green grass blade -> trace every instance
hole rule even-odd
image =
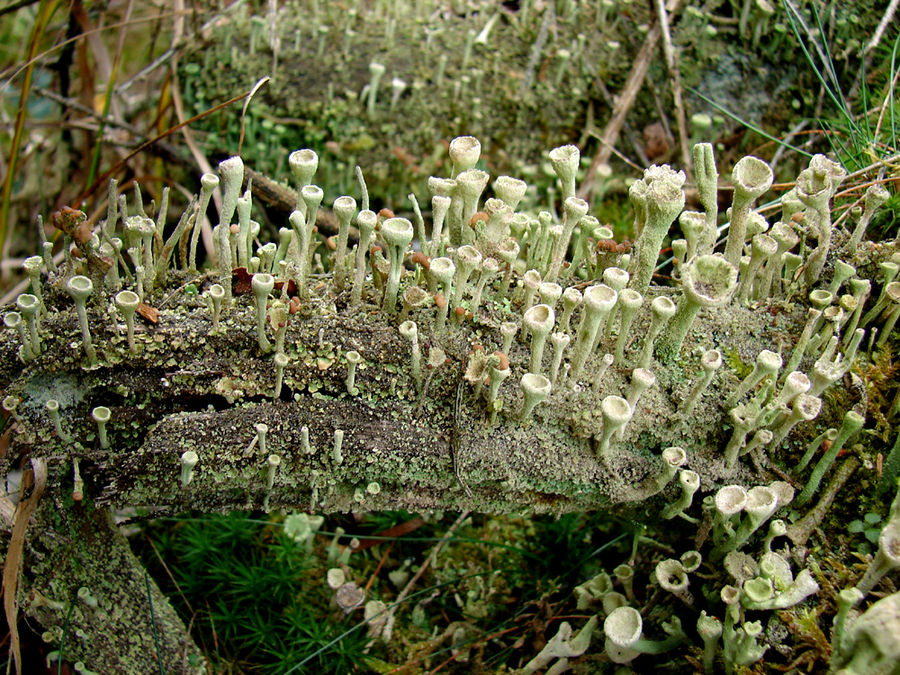
[[[64,651],[64,646],[71,618],[77,599],[77,592],[71,601],[69,609],[68,609],[65,621],[58,651],[57,664],[57,675],[61,675]]]
[[[861,101],[863,108],[863,119],[865,126],[865,134],[866,138],[873,138],[873,136],[869,120],[869,91],[866,82],[866,68],[865,59],[862,59],[861,65],[860,90]]]
[[[800,25],[806,29],[805,25],[800,18],[795,7],[786,0],[783,1],[792,29],[797,39],[798,45],[804,54],[813,71],[823,87],[828,97],[833,103],[844,118],[848,126],[852,131],[856,126],[843,99],[843,94],[837,95],[823,75],[801,34]],[[825,67],[829,67],[826,62]]]
[[[828,72],[829,78],[832,82],[836,93],[840,100],[840,104],[841,110],[845,111],[848,117],[852,116],[852,112],[850,107],[847,102],[839,83],[835,69],[829,46],[828,41],[823,39],[822,44],[823,58],[823,65]],[[815,3],[811,3],[811,9],[820,35],[824,36],[827,34],[819,12]]]
[[[152,599],[149,575],[145,568],[144,572],[146,589],[149,606],[150,616],[158,664],[160,675],[165,675],[165,670],[162,662],[159,638]]]
[[[858,167],[858,163],[855,152],[849,148],[847,146],[842,139],[843,134],[837,127],[826,120],[820,120],[820,124],[831,148],[834,153],[844,158],[844,161],[848,163],[852,160],[855,166]]]
[[[752,123],[741,118],[713,100],[709,98],[694,88],[687,87],[688,90],[702,100],[715,108],[720,112],[766,139],[802,155],[806,157],[810,158],[814,155],[770,134]]]
[[[36,58],[40,41],[59,4],[59,0],[42,3],[36,17],[28,45],[27,64],[23,77],[18,108],[14,128],[9,158],[7,162],[7,172],[3,185],[0,200],[0,251],[5,250],[7,237],[9,236],[9,214],[11,203],[13,183],[17,174],[16,167],[20,147],[22,142],[28,99],[30,93]]]
[[[411,593],[402,599],[386,606],[385,610],[367,620],[360,621],[302,660],[284,673],[284,675],[290,675],[300,670],[303,666],[330,649],[352,633],[365,626],[372,620],[384,613],[413,599],[427,594],[431,594],[434,590],[458,583],[463,580],[473,578],[492,575],[496,572],[519,572],[520,568],[507,567],[481,572],[463,575]]]

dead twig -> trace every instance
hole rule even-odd
[[[114,166],[109,169],[95,180],[93,184],[81,195],[77,201],[84,201],[102,185],[106,184],[111,176],[121,169],[127,161],[155,143],[169,136],[175,132],[215,112],[242,100],[252,92],[248,91],[229,99],[207,110],[179,123],[141,144],[127,155]]]
[[[579,195],[589,201],[592,195],[594,178],[599,167],[608,162],[625,121],[626,117],[643,85],[655,48],[661,37],[662,33],[660,25],[657,21],[648,32],[646,39],[637,56],[624,86],[618,97],[618,102],[600,140],[601,147],[595,156],[585,178]],[[666,7],[669,12],[676,12],[682,0],[670,0]]]
[[[105,125],[119,128],[131,134],[142,142],[146,140],[144,133],[140,130],[127,122],[116,119],[109,115],[103,115],[93,110],[89,107],[69,97],[62,96],[50,90],[39,87],[33,87],[34,93],[80,113]],[[187,165],[187,160],[174,145],[163,142],[158,142],[149,148],[154,151],[163,159],[170,162],[176,162],[183,165]]]
[[[645,167],[653,163],[647,158],[639,139],[633,128],[625,121],[623,121],[623,131],[631,144],[637,158],[641,165]],[[602,81],[597,80],[596,85],[604,99],[611,108],[615,106],[615,101],[613,97]]]
[[[693,183],[691,171],[690,153],[688,145],[688,135],[683,102],[680,72],[675,56],[675,51],[673,46],[669,27],[668,12],[664,0],[655,0],[655,4],[662,38],[664,55],[671,78],[671,86],[679,137],[679,145],[681,153],[682,167],[686,174],[688,183]]]
[[[436,561],[437,556],[452,536],[455,531],[471,513],[467,510],[462,512],[454,522],[448,529],[439,542],[435,545],[430,554],[419,568],[400,593],[388,611],[385,621],[384,634],[390,634],[395,618],[396,609],[400,606],[415,586],[415,585],[430,565]]]
[[[796,546],[804,546],[815,528],[819,526],[823,520],[837,495],[861,463],[851,455],[837,470],[828,484],[817,505],[810,510],[807,515],[792,525],[788,527],[787,536]]]

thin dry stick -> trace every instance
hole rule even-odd
[[[875,130],[872,137],[876,142],[880,134],[883,123],[886,110],[890,107],[891,103],[892,93],[895,89],[900,78],[900,69],[895,73],[885,98],[885,102],[882,104]]]
[[[145,532],[144,536],[146,540],[150,545],[167,575],[172,582],[188,610],[194,617],[197,613],[194,611],[168,566],[151,538]]]
[[[849,181],[866,174],[875,169],[880,169],[881,167],[889,165],[900,160],[900,153],[898,153],[885,158],[881,159],[872,163],[865,167],[847,175],[844,179],[844,182]],[[839,193],[835,196],[840,197],[842,193]]]
[[[79,3],[73,3],[71,9],[73,16],[79,25],[96,64],[96,74],[98,81],[107,83],[111,86],[110,81],[114,76],[115,66],[100,32],[94,24],[85,8]],[[121,43],[121,37],[131,19],[130,7],[126,7],[126,14],[117,26],[119,40]],[[100,17],[102,22],[104,17]]]
[[[688,182],[693,183],[691,170],[690,153],[688,145],[688,136],[683,101],[679,67],[676,60],[669,27],[668,14],[664,0],[655,0],[656,9],[660,26],[665,60],[672,79],[672,93],[678,128],[682,167],[686,174]]]
[[[823,66],[824,75],[823,79],[828,79],[834,92],[841,92],[840,84],[837,80],[831,59],[826,56],[826,51],[817,38],[818,31],[813,31],[806,22],[805,18],[796,5],[793,0],[784,0],[793,21],[800,25],[809,43],[818,56]]]
[[[171,62],[171,86],[173,103],[178,121],[182,124],[181,132],[186,144],[200,169],[205,173],[213,173],[212,166],[195,141],[189,127],[184,123],[185,117],[184,108],[178,76],[178,57],[176,53]],[[184,31],[185,16],[183,0],[176,0],[176,10],[173,22],[173,49],[181,41]],[[214,248],[211,224],[205,214],[198,214],[201,218],[201,233],[205,249],[211,258],[214,254]],[[222,198],[220,190],[214,190],[213,197],[217,212],[221,213],[222,207]]]
[[[523,630],[523,625],[518,625],[503,630],[469,639],[462,643],[469,649],[474,649],[488,642],[489,641],[510,633]],[[451,653],[451,656],[430,670],[426,671],[426,675],[433,675],[439,672],[445,667],[457,659],[459,654]],[[423,659],[419,659],[416,664],[422,660]],[[396,672],[393,669],[390,673]],[[582,617],[573,617],[577,619]]]
[[[240,132],[237,153],[240,156],[245,135],[245,120],[247,111],[252,98],[259,89],[270,81],[270,76],[265,76],[256,81],[249,95],[245,98],[244,103],[240,117]]]
[[[809,122],[807,119],[803,119],[790,129],[783,139],[783,144],[779,145],[769,163],[774,172],[777,165],[787,149],[787,144],[791,143],[793,138],[805,129]]]
[[[863,74],[869,70],[874,56],[873,51],[876,46],[880,43],[886,29],[892,22],[900,1],[896,0],[891,0],[886,10],[884,15],[871,39],[862,52],[865,56],[863,64],[865,66],[858,69],[858,73],[853,85],[850,90],[848,97],[851,101],[855,99],[859,88],[863,82]]]
[[[130,133],[136,137],[143,137],[143,131],[125,121],[116,119],[109,115],[104,115],[70,97],[64,97],[53,91],[40,87],[33,87],[33,92],[38,95],[49,99],[64,107],[73,109],[94,120],[99,123],[120,128]],[[173,146],[168,145],[173,155],[178,156]],[[92,130],[96,131],[97,127],[93,127]],[[160,143],[157,145],[166,145]]]
[[[85,117],[71,120],[67,123],[71,127],[97,133],[102,125],[120,128],[132,134],[136,140],[128,141],[110,138],[105,141],[107,145],[128,149],[134,147],[136,142],[141,142],[145,137],[142,131],[124,121],[116,120],[109,116],[105,116],[71,98],[64,97],[52,91],[38,87],[33,87],[33,92],[37,95],[50,99],[62,106],[82,113]],[[181,149],[169,143],[161,141],[148,148],[148,151],[158,156],[168,163],[184,165],[194,169],[194,164],[189,162],[182,154]],[[96,222],[96,216],[92,214],[90,218],[91,223]],[[188,197],[191,193],[182,190]]]
[[[886,10],[884,15],[871,39],[864,49],[864,53],[868,53],[878,45],[884,34],[887,28],[891,23],[900,3],[900,0],[891,0]]]
[[[611,153],[617,156],[621,160],[636,171],[636,172],[641,173],[645,168],[651,164],[649,161],[640,165],[630,159],[614,146],[606,146],[610,148]],[[605,143],[605,140],[595,131],[591,131],[588,135],[601,143]],[[591,283],[586,283],[584,287],[587,287]]]
[[[645,42],[637,56],[622,91],[618,97],[618,102],[600,140],[602,146],[595,156],[585,178],[579,195],[583,198],[590,199],[593,189],[593,182],[599,166],[608,162],[624,123],[626,115],[631,108],[642,86],[649,67],[654,50],[661,36],[661,30],[657,21],[648,33]],[[675,12],[681,4],[681,0],[670,0],[666,7],[669,12]]]
[[[86,38],[95,33],[114,29],[123,26],[125,22],[118,22],[87,31],[83,31],[79,34],[58,43],[38,54],[32,55],[27,61],[17,64],[17,68],[0,82],[0,94],[4,93],[21,73],[27,73],[29,68],[42,59],[46,58],[70,44]],[[171,12],[147,17],[139,17],[130,20],[129,24],[133,26],[142,23],[154,21],[171,15]],[[5,76],[7,71],[3,71]]]
[[[369,581],[364,588],[364,590],[367,594],[378,574],[382,568],[396,542],[396,539],[391,541],[381,557],[381,558],[376,568],[370,577]]]
[[[852,195],[869,187],[876,184],[887,185],[893,182],[900,182],[900,177],[896,178],[890,178],[878,179],[855,185],[835,195],[836,198]],[[836,228],[844,222],[849,216],[853,208],[864,203],[865,195],[863,192],[852,204],[840,207],[845,209],[838,218],[834,220],[832,226]]]
[[[840,466],[831,479],[817,505],[810,510],[808,514],[788,528],[787,535],[796,546],[804,546],[815,528],[820,525],[837,495],[858,467],[860,462],[855,458],[851,456]]]
[[[436,561],[437,556],[455,531],[469,515],[470,511],[467,510],[462,512],[450,527],[438,543],[434,547],[431,553],[403,589],[387,612],[387,616],[385,620],[385,634],[389,634],[394,622],[396,609],[402,604],[420,578],[431,564]]]
[[[623,122],[623,130],[631,145],[639,161],[643,166],[640,170],[644,167],[648,166],[652,163],[646,156],[635,132],[627,122]],[[610,107],[614,107],[615,103],[614,99],[602,81],[598,80],[597,87],[604,99]],[[589,129],[589,135],[598,136],[593,129]]]
[[[9,223],[9,213],[12,196],[12,192],[18,156],[23,137],[29,92],[31,87],[36,55],[40,39],[52,17],[58,3],[44,3],[39,10],[29,39],[28,52],[29,57],[25,65],[16,72],[13,77],[24,69],[25,75],[21,88],[18,106],[13,131],[8,162],[6,168],[6,175],[3,181],[0,196],[0,257],[4,257],[8,243]],[[6,84],[0,86],[0,93],[8,85],[9,79]]]
[[[555,17],[554,3],[549,3],[545,9],[544,17],[536,40],[531,51],[524,75],[521,82],[519,90],[519,96],[523,96],[531,86],[537,64],[540,59],[543,48],[548,36],[550,25]]]
[[[0,296],[0,307],[11,303],[17,298],[19,294],[26,292],[31,283],[30,279],[26,278],[20,281],[6,292],[3,296]],[[54,261],[57,265],[61,263],[64,258],[64,252],[61,251],[52,257]]]
[[[0,17],[9,13],[14,12],[24,7],[26,7],[32,4],[36,4],[37,0],[18,0],[0,9]]]
[[[121,65],[127,31],[130,22],[134,4],[133,0],[129,0],[126,8],[122,26],[118,31],[115,54],[110,63],[109,54],[98,33],[94,33],[89,40],[89,44],[94,52],[98,63],[102,63],[104,67],[103,79],[107,82],[103,100],[102,116],[110,115],[117,119],[122,119],[122,110],[114,95],[115,84],[118,77]],[[101,120],[98,136],[95,142],[89,173],[89,177],[93,176],[99,167],[104,125]],[[80,12],[85,16],[78,18],[86,30],[92,27],[89,20],[84,12]],[[74,3],[72,7],[77,7],[80,3]]]
[[[167,51],[162,54],[149,64],[126,79],[121,84],[116,86],[115,93],[121,96],[136,83],[144,81],[150,73],[170,59],[175,53],[175,49],[170,47]]]
[[[142,143],[129,153],[113,167],[107,170],[104,174],[97,178],[91,186],[79,197],[78,201],[84,201],[98,188],[106,183],[112,175],[122,168],[126,162],[153,144],[192,123],[246,98],[251,93],[248,91],[216,105],[209,109],[175,125]]]

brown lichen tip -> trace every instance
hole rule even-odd
[[[423,269],[428,270],[430,267],[431,258],[420,251],[415,251],[410,257],[411,262],[422,267]]]

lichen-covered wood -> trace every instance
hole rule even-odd
[[[308,511],[467,509],[490,513],[608,509],[650,521],[698,512],[703,495],[765,496],[774,510],[735,529],[711,500],[705,511],[717,558],[746,544],[754,532],[803,485],[776,465],[803,450],[820,425],[839,426],[847,411],[864,420],[873,405],[852,365],[870,358],[864,337],[877,327],[890,342],[898,304],[896,246],[869,242],[848,251],[842,231],[814,249],[833,290],[813,289],[803,274],[809,259],[787,251],[823,223],[822,194],[811,201],[803,189],[834,192],[845,174],[837,164],[817,155],[798,184],[799,198],[785,201],[782,227],[792,230],[795,212],[808,224],[782,249],[769,243],[765,220],[746,203],[750,258],[741,269],[713,251],[716,217],[697,214],[698,230],[685,229],[687,258],[676,260],[674,286],[650,285],[657,247],[684,205],[684,173],[652,166],[631,189],[638,234],[633,257],[588,214],[586,202],[568,194],[557,218],[548,210],[534,218],[496,197],[480,202],[489,177],[451,144],[454,179],[433,180],[436,237],[416,218],[420,252],[408,252],[412,222],[369,211],[366,194],[356,219],[365,247],[339,259],[315,231],[322,194],[298,168],[302,197],[278,243],[255,248],[250,192],[241,195],[240,159],[230,159],[220,185],[239,222],[216,225],[210,270],[196,273],[187,243],[200,232],[195,201],[181,217],[174,235],[144,211],[139,199],[115,201],[93,237],[78,211],[58,214],[53,221],[78,248],[60,270],[49,269],[4,317],[8,329],[0,333],[0,384],[10,443],[2,459],[4,472],[14,474],[28,457],[44,460],[50,477],[39,515],[30,526],[19,603],[48,628],[47,638],[89,666],[104,664],[119,643],[122,660],[156,634],[165,633],[156,654],[167,663],[200,667],[199,655],[171,610],[108,525],[108,509],[140,508],[154,516],[181,512],[287,508]],[[77,643],[57,632],[81,586],[102,605],[119,596],[122,625],[79,611],[69,629],[84,634]],[[522,317],[538,304],[540,317],[559,317],[553,344],[535,352]],[[644,351],[660,296],[679,306],[669,338]],[[578,165],[577,147],[559,154],[575,159],[556,168],[568,185]],[[705,354],[727,364],[707,378]],[[143,297],[129,331],[130,294]],[[178,244],[180,263],[170,270],[166,254]],[[838,294],[853,267],[852,293]],[[80,546],[78,555],[60,560],[66,546]],[[148,632],[143,610],[159,611]],[[348,220],[339,223],[338,240],[347,241]],[[698,179],[715,187],[715,169]],[[86,548],[76,529],[98,545]],[[30,587],[46,599],[34,605]]]

